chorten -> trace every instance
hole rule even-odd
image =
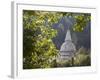
[[[60,52],[60,59],[62,60],[66,60],[70,59],[74,56],[76,49],[76,48],[73,42],[72,41],[72,40],[69,28],[68,28],[65,39],[64,43],[61,45]]]

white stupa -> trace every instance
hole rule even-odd
[[[73,42],[72,41],[70,31],[68,28],[66,35],[64,43],[61,45],[60,52],[60,56],[59,56],[61,60],[66,60],[70,59],[74,56],[76,49],[76,48]]]

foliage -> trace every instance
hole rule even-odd
[[[73,61],[69,60],[62,61],[64,60],[57,62],[57,66],[60,67],[71,67],[72,66],[72,62]]]
[[[51,66],[52,61],[57,55],[58,51],[52,41],[52,38],[56,36],[57,32],[57,31],[51,28],[50,25],[51,24],[55,22],[56,22],[56,21],[53,15],[54,13],[49,14],[44,12],[41,15],[41,13],[37,11],[38,12],[30,11],[24,11],[23,14],[23,24],[24,28],[23,35],[23,60],[24,58],[23,63],[23,67],[24,69],[37,68],[43,68],[47,67],[46,68]],[[50,23],[49,21],[47,25],[44,25],[45,21],[44,20],[45,17],[49,17],[49,19],[53,21],[53,22]],[[51,15],[52,17],[50,17]]]
[[[76,54],[76,56],[74,58],[74,64],[77,66],[90,66],[91,64],[91,58],[90,55],[91,57],[90,52],[89,54],[87,50],[84,49],[86,48],[81,47]]]
[[[87,24],[90,20],[91,16],[90,18],[90,14],[81,14],[79,15],[75,15],[74,17],[76,21],[76,23],[74,25],[73,30],[76,31],[80,32],[84,30],[84,29],[87,25]]]
[[[75,63],[74,61],[75,66],[90,66],[91,64],[91,60],[90,62],[91,58],[90,60],[90,55],[82,54],[80,54],[76,56],[75,59]]]

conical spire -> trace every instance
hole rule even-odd
[[[71,40],[71,36],[69,28],[69,26],[66,34],[65,41],[71,41],[72,39]]]
[[[67,34],[66,32],[65,42],[61,45],[60,52],[60,57],[63,61],[64,58],[64,60],[71,59],[73,57],[76,50],[76,48],[72,41],[70,31],[68,26]]]

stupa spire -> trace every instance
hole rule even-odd
[[[72,39],[71,38],[71,34],[69,28],[69,26],[66,34],[65,41],[71,41]]]
[[[76,49],[76,48],[73,42],[72,42],[69,26],[68,28],[65,39],[64,43],[61,45],[60,52],[60,59],[64,59],[65,60],[70,59],[74,56]]]

